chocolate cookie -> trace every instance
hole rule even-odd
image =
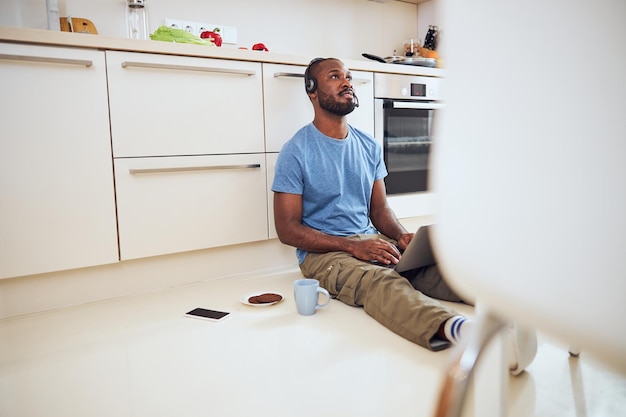
[[[272,293],[264,293],[254,296],[250,297],[248,300],[249,303],[254,304],[264,304],[277,302],[282,300],[282,296],[278,294]]]

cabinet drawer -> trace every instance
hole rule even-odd
[[[267,152],[279,152],[283,144],[293,136],[303,126],[313,121],[314,113],[312,105],[304,87],[304,74],[306,67],[302,66],[271,64],[263,64],[263,72],[266,148]],[[352,71],[353,86],[358,97],[360,106],[348,115],[348,122],[353,126],[374,136],[374,109],[373,76],[372,72]]]
[[[244,155],[225,155],[149,158],[119,158],[114,160],[117,196],[121,259],[123,260],[213,247],[268,239],[266,176],[265,156],[261,154]]]
[[[115,157],[132,157],[234,153],[256,153],[264,151],[262,82],[260,63],[113,51],[106,51],[107,61],[113,152]]]

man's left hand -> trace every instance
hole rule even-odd
[[[414,233],[405,233],[407,234],[402,234],[398,240],[397,239],[398,245],[398,247],[403,250],[405,250],[412,239],[414,235]]]

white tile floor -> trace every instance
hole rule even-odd
[[[359,309],[346,306],[336,300],[312,317],[297,316],[291,294],[291,282],[301,276],[297,270],[268,276],[227,278],[131,297],[0,321],[0,417],[107,416],[123,417],[196,416],[348,416],[371,417],[432,416],[447,356],[446,352],[433,353],[412,344],[389,332]],[[510,417],[533,416],[615,417],[626,416],[626,377],[603,367],[583,352],[579,359],[569,358],[566,347],[541,336],[538,356],[525,374],[510,379],[509,412]],[[281,291],[286,300],[272,307],[256,308],[239,303],[241,296],[256,291]],[[232,311],[232,316],[218,324],[182,317],[184,312],[198,306]],[[470,399],[464,415],[473,416]]]

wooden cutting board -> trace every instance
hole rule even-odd
[[[61,31],[81,33],[98,34],[94,24],[90,20],[82,18],[71,17],[71,21],[72,27],[68,24],[68,17],[60,17],[60,25]]]

